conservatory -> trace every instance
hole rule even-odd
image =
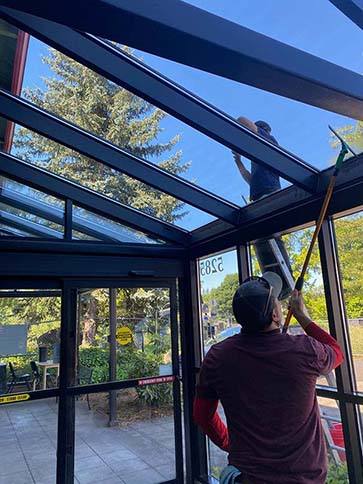
[[[345,357],[343,365],[318,380],[316,389],[327,453],[328,478],[333,482],[363,483],[363,124],[363,78],[362,73],[363,7],[358,0],[320,0],[313,18],[305,2],[289,13],[287,0],[257,6],[252,0],[215,5],[201,0],[138,1],[114,0],[43,2],[0,0],[0,457],[0,483],[121,483],[128,484],[217,483],[228,458],[193,423],[195,384],[202,360],[213,344],[240,331],[230,305],[237,286],[250,275],[261,275],[267,268],[280,274],[289,293],[298,278],[332,178],[335,182],[304,279],[303,295],[313,320],[338,340]],[[250,167],[262,167],[275,175],[278,186],[262,197],[254,197],[241,174]],[[267,120],[278,143],[249,129],[248,118]],[[334,164],[342,146],[345,161],[337,172]],[[302,332],[293,319],[289,329],[291,334]]]

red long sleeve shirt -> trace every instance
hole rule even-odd
[[[329,373],[343,361],[343,354],[336,340],[314,323],[310,323],[305,330],[307,335],[292,336],[282,333],[278,330],[256,335],[236,335],[213,346],[205,357],[200,373],[200,378],[194,403],[194,420],[215,444],[222,449],[230,452],[229,457],[230,463],[247,472],[248,478],[264,479],[264,466],[271,475],[275,466],[283,468],[283,460],[294,472],[294,463],[302,459],[305,469],[296,468],[297,473],[304,472],[314,477],[301,482],[318,484],[324,482],[326,472],[324,440],[321,434],[321,425],[315,393],[315,384],[319,375]],[[217,409],[219,400],[223,403],[229,426],[228,430],[218,414]],[[292,429],[294,425],[302,428],[298,434]],[[277,460],[276,450],[280,439],[281,441]],[[279,482],[284,483],[283,477],[279,475]],[[304,450],[308,446],[308,452]]]

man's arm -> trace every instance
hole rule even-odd
[[[195,422],[214,444],[223,450],[228,452],[228,430],[224,423],[219,416],[217,411],[218,405],[218,400],[213,400],[203,399],[196,396],[194,400],[193,409],[193,418]]]
[[[251,180],[251,174],[246,168],[243,163],[242,163],[240,154],[237,153],[232,151],[233,156],[236,164],[244,180],[249,184],[250,184]],[[256,125],[252,121],[247,118],[241,116],[237,118],[238,122],[252,131],[256,133],[258,133],[258,129]]]
[[[232,152],[234,160],[244,180],[249,184],[250,184],[251,180],[251,174],[246,168],[241,160],[241,156],[237,153],[236,152]]]
[[[333,369],[339,366],[344,361],[344,355],[337,341],[332,336],[317,325],[312,321],[306,310],[301,293],[294,289],[290,301],[290,305],[294,316],[305,331],[308,336],[310,336],[321,343],[331,347],[335,354],[335,359]]]

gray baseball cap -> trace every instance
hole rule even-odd
[[[263,274],[262,277],[252,277],[243,282],[236,291],[233,298],[233,312],[238,323],[248,332],[257,332],[267,326],[271,323],[272,313],[274,306],[275,300],[279,298],[283,285],[282,281],[278,274],[268,271]]]

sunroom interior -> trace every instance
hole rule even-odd
[[[346,357],[341,367],[318,381],[317,392],[327,449],[328,475],[337,482],[363,483],[363,315],[361,274],[363,270],[363,142],[363,75],[254,31],[198,6],[198,2],[102,0],[67,2],[55,6],[50,3],[0,0],[0,313],[0,482],[60,484],[102,482],[131,484],[216,483],[227,457],[199,431],[192,418],[194,389],[201,362],[210,345],[234,333],[236,325],[230,305],[233,292],[246,277],[263,273],[256,248],[282,237],[297,279],[331,180],[341,143],[327,128],[326,141],[332,145],[327,166],[320,159],[308,164],[303,158],[247,129],[217,104],[203,98],[203,87],[196,94],[154,67],[162,61],[189,76],[196,72],[227,90],[247,86],[250,92],[273,96],[276,107],[284,100],[347,119],[359,130],[355,139],[350,129],[337,132],[353,145],[340,169],[311,260],[304,287],[311,315],[338,340]],[[279,174],[283,188],[255,202],[238,188],[243,184],[230,152]],[[355,0],[323,2],[354,29],[363,29],[363,7]],[[189,151],[199,162],[199,177],[190,172]],[[185,156],[179,152],[179,132],[194,141],[185,143]],[[27,90],[24,75],[35,81]],[[41,70],[39,51],[48,70]],[[299,331],[293,323],[289,331]]]

